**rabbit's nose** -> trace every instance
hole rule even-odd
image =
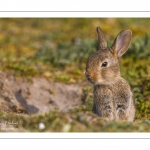
[[[87,78],[90,78],[92,76],[89,74],[87,74]]]
[[[92,76],[87,72],[85,72],[86,77],[89,78]]]

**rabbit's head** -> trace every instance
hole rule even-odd
[[[115,40],[113,44],[110,49],[107,47],[107,43],[103,33],[99,26],[98,28],[97,26],[97,31],[99,47],[98,51],[91,55],[88,60],[86,65],[86,69],[85,74],[88,81],[95,85],[96,84],[109,84],[114,82],[120,77],[120,73],[119,60],[122,55],[126,52],[129,46],[131,40],[132,34],[133,33],[129,30],[124,30],[119,33]]]

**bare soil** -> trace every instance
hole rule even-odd
[[[12,75],[8,75],[2,72],[0,72],[0,111],[25,112],[29,114],[47,112],[51,110],[56,109],[63,111],[74,108],[83,104],[83,95],[82,86],[79,84],[73,84],[55,83],[44,78],[39,78],[25,79],[17,78]]]

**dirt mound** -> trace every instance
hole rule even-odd
[[[6,74],[5,74],[2,72],[0,72],[0,111],[7,112],[13,111],[14,112],[24,112],[25,110],[20,104],[15,97],[12,91],[10,90],[8,85],[7,84],[8,80],[7,79]]]
[[[79,106],[83,103],[82,98],[83,98],[83,94],[81,86],[78,84],[71,84],[69,85],[61,83],[57,83],[51,82],[43,78],[34,78],[29,81],[30,80],[25,80],[16,78],[13,76],[7,76],[3,73],[0,74],[3,74],[3,80],[1,77],[0,84],[0,89],[1,87],[0,96],[0,110],[3,106],[2,103],[5,103],[5,107],[7,107],[7,109],[11,109],[13,111],[25,111],[30,114],[40,112],[47,112],[53,109],[57,109],[61,110],[66,111],[75,107]],[[5,85],[5,88],[3,88],[3,85]]]

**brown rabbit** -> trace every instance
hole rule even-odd
[[[127,50],[131,41],[132,33],[130,30],[124,30],[118,34],[111,48],[107,48],[107,43],[103,33],[99,26],[98,28],[97,26],[97,31],[98,37],[99,47],[98,51],[91,55],[88,60],[86,66],[86,70],[85,74],[88,81],[93,84],[94,88],[94,99],[93,112],[97,114],[98,116],[107,118],[110,120],[114,119],[115,120],[120,120],[133,121],[135,116],[135,110],[134,103],[132,97],[132,93],[130,87],[128,83],[125,79],[121,77],[120,71],[120,67],[119,62],[120,58]]]

